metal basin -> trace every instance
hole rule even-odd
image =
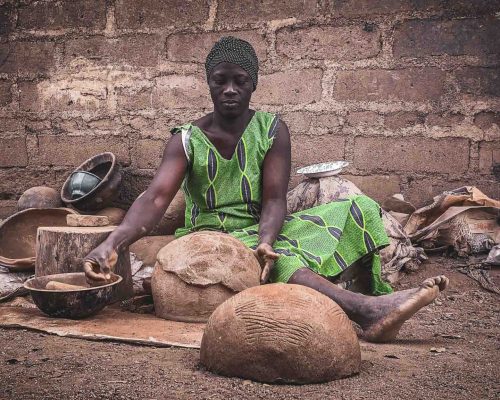
[[[89,287],[86,281],[85,274],[81,272],[77,273],[69,273],[48,275],[34,278],[28,280],[24,283],[24,287],[29,290],[34,302],[40,310],[51,317],[77,319],[84,318],[97,313],[111,302],[113,290],[115,285],[122,281],[122,277],[118,275],[113,274],[111,278],[112,282],[105,285],[93,287]],[[69,290],[48,290],[44,288],[49,281],[54,281],[74,285],[85,286],[85,289]]]

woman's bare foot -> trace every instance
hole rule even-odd
[[[365,304],[360,308],[359,313],[362,316],[358,322],[363,329],[365,340],[373,342],[386,342],[394,339],[397,335],[404,322],[423,307],[429,304],[448,286],[449,280],[443,275],[426,279],[418,288],[407,290],[384,296],[368,298]]]

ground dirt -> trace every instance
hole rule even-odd
[[[499,296],[485,291],[474,281],[455,270],[459,261],[443,258],[433,258],[418,272],[403,277],[396,289],[405,289],[416,285],[426,277],[444,273],[451,279],[451,286],[436,302],[420,312],[403,327],[398,341],[384,345],[362,342],[362,365],[360,375],[324,384],[298,386],[292,385],[267,385],[240,379],[218,377],[199,367],[199,351],[179,348],[156,348],[64,338],[22,330],[0,330],[0,399],[147,399],[413,399],[500,399],[499,331],[500,309]],[[491,273],[498,286],[500,282],[500,271],[494,269]]]

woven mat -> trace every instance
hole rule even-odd
[[[36,308],[6,305],[0,307],[0,328],[7,328],[30,329],[60,336],[99,341],[114,341],[161,347],[168,347],[172,346],[188,348],[200,348],[204,328],[206,324],[196,323],[188,323],[163,320],[149,314],[138,314],[107,307],[96,315],[82,320],[73,320],[48,317]]]

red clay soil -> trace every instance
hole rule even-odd
[[[496,399],[500,397],[500,327],[500,296],[482,290],[477,283],[454,269],[457,261],[434,257],[420,272],[404,277],[398,286],[398,290],[414,286],[428,276],[444,273],[451,278],[451,286],[435,303],[419,313],[403,327],[398,341],[390,344],[378,345],[362,342],[362,363],[360,375],[324,384],[299,386],[285,385],[267,385],[234,378],[218,377],[199,368],[199,351],[176,348],[156,348],[70,339],[20,330],[0,330],[0,399],[131,399],[323,399]],[[500,282],[500,270],[490,272],[498,286]]]

